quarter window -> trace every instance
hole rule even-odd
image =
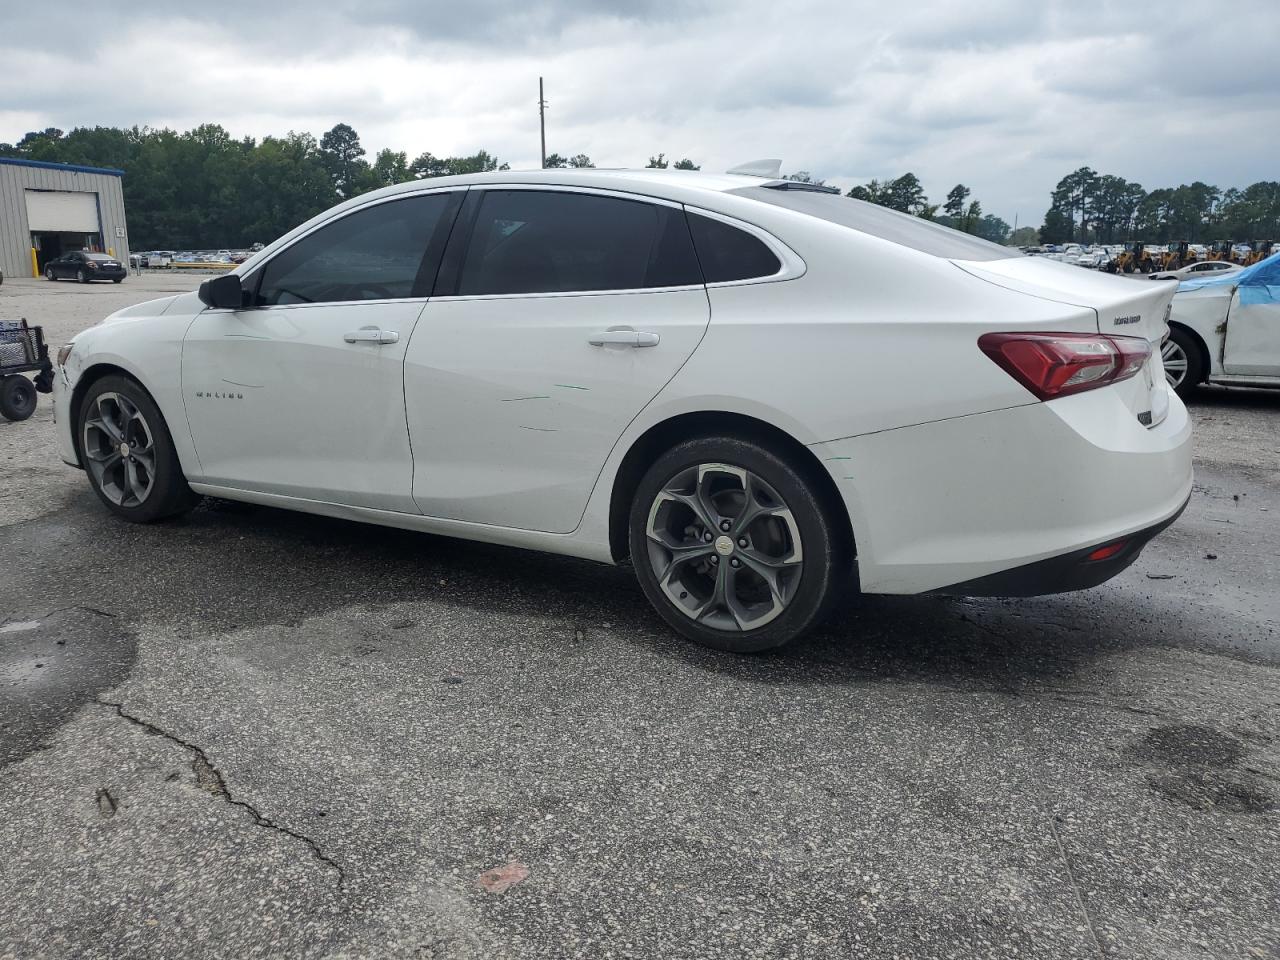
[[[434,265],[426,262],[429,243],[450,202],[450,194],[437,193],[387,202],[355,211],[299,240],[265,265],[255,302],[260,305],[361,301],[425,296],[434,275]]]
[[[702,284],[684,213],[680,209],[618,198],[558,191],[492,190],[482,192],[472,234],[460,275],[457,293],[462,296],[625,290]]]
[[[747,232],[714,219],[690,213],[688,219],[701,267],[707,283],[727,282],[769,277],[778,273],[782,266],[780,260],[761,240]]]

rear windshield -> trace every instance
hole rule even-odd
[[[87,259],[97,261],[107,261],[113,259],[113,258],[107,255],[98,253],[87,253],[83,255]]]
[[[812,216],[941,258],[974,261],[989,261],[1024,256],[1017,248],[1005,247],[929,221],[867,202],[829,193],[781,190],[760,186],[752,186],[733,190],[728,193],[741,195]]]

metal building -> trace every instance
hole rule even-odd
[[[106,253],[128,263],[129,254],[121,170],[0,157],[0,269],[6,277],[28,277],[41,275],[45,262],[67,252],[84,249]]]

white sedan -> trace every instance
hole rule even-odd
[[[1176,270],[1158,272],[1148,275],[1153,280],[1185,280],[1219,276],[1237,272],[1243,269],[1239,264],[1225,261],[1205,261],[1191,264]]]
[[[1186,505],[1192,482],[1188,413],[1167,387],[1158,348],[1174,288],[1077,270],[808,185],[762,176],[582,169],[492,173],[400,184],[350,200],[313,219],[198,291],[126,308],[82,333],[60,353],[55,395],[62,458],[84,468],[96,496],[120,518],[145,522],[190,510],[201,494],[616,563],[631,559],[643,590],[667,623],[696,642],[743,653],[777,646],[810,629],[847,593],[1025,595],[1091,587],[1118,573]]]
[[[1251,266],[1180,283],[1172,307],[1169,338],[1163,346],[1162,359],[1169,383],[1184,397],[1203,383],[1243,386],[1280,387],[1280,253]]]

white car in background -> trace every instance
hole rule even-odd
[[[1176,270],[1152,273],[1148,276],[1154,280],[1176,280],[1197,279],[1205,277],[1220,276],[1239,271],[1243,269],[1240,265],[1224,261],[1205,261],[1191,264]]]
[[[207,495],[634,566],[642,589],[667,623],[696,642],[743,653],[778,646],[817,624],[834,603],[852,592],[1023,595],[1087,588],[1116,575],[1186,506],[1192,482],[1189,416],[1167,386],[1158,353],[1173,288],[1080,271],[816,187],[765,176],[581,169],[491,173],[399,184],[350,200],[314,218],[199,291],[129,307],[79,335],[61,351],[54,393],[62,458],[86,469],[91,488],[112,513],[146,522],[183,512]]]
[[[1253,265],[1179,283],[1169,321],[1170,335],[1161,352],[1168,383],[1184,397],[1202,383],[1242,386],[1280,387],[1280,253]]]

